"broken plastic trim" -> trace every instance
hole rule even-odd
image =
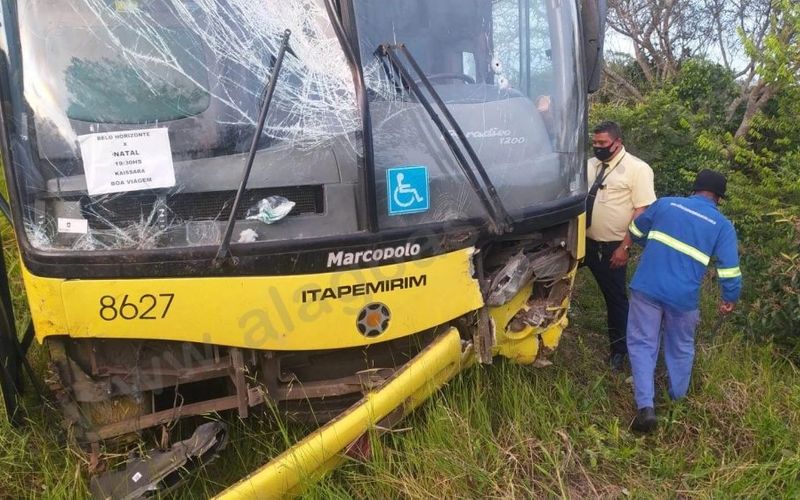
[[[502,269],[496,273],[490,285],[488,293],[487,304],[494,307],[506,304],[533,278],[539,282],[551,282],[562,277],[568,272],[570,263],[569,255],[563,248],[546,248],[527,256],[521,251],[510,259]]]
[[[227,433],[224,424],[217,422],[209,422],[199,426],[190,438],[176,443],[168,451],[152,451],[148,456],[134,459],[128,462],[124,470],[111,472],[92,478],[90,489],[94,499],[137,499],[155,491],[163,491],[174,486],[193,469],[204,466],[220,452],[227,444]]]
[[[507,264],[501,269],[493,279],[490,285],[487,301],[487,305],[495,307],[503,305],[510,301],[519,291],[533,276],[534,271],[530,261],[521,251],[509,260]]]

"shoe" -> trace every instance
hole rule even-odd
[[[650,433],[656,428],[658,421],[653,407],[640,408],[631,425],[631,429],[636,432],[645,433]]]
[[[615,373],[623,372],[624,368],[626,354],[622,353],[613,353],[609,359],[609,366],[611,371]]]

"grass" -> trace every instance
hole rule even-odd
[[[535,369],[498,361],[492,366],[476,367],[462,374],[402,424],[404,428],[371,441],[373,456],[368,462],[349,461],[321,481],[310,485],[303,496],[311,498],[625,497],[736,497],[800,496],[800,372],[771,345],[753,343],[727,323],[716,327],[713,293],[705,293],[695,373],[689,399],[671,405],[663,394],[664,373],[658,373],[660,430],[653,436],[639,437],[627,430],[634,411],[628,375],[611,375],[605,367],[604,309],[595,285],[582,270],[571,316],[572,322],[548,368]],[[86,498],[86,461],[60,426],[57,412],[49,407],[38,407],[29,395],[29,424],[16,430],[0,418],[0,497]],[[243,422],[231,415],[223,416],[231,428],[231,443],[218,459],[172,494],[178,499],[211,496],[264,463],[307,430],[277,424],[268,408],[261,415]],[[31,355],[37,367],[44,372],[45,358],[39,348]],[[15,284],[18,303],[22,303],[22,290]]]
[[[724,324],[716,333],[709,330],[716,325],[711,297],[704,301],[705,314],[692,389],[687,401],[670,404],[664,393],[657,409],[661,426],[654,436],[640,437],[627,430],[634,411],[628,377],[611,375],[605,368],[605,339],[595,333],[601,325],[601,305],[594,284],[583,275],[573,314],[574,322],[548,368],[538,370],[504,363],[473,370],[463,375],[405,423],[410,429],[377,442],[376,457],[368,463],[349,463],[307,492],[309,498],[441,497],[446,498],[511,497],[759,497],[800,495],[800,455],[797,450],[800,433],[800,373],[769,345],[753,345]],[[666,379],[662,369],[658,381],[663,393]]]

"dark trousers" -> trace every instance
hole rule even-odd
[[[627,353],[626,336],[627,322],[629,305],[627,293],[626,281],[627,265],[612,270],[610,266],[610,260],[613,253],[619,246],[621,242],[598,242],[587,238],[585,263],[589,268],[598,284],[606,302],[609,341],[611,354],[622,353]]]

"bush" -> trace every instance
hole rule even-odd
[[[729,199],[719,208],[733,221],[738,233],[745,288],[739,310],[734,319],[742,331],[759,340],[773,339],[800,353],[800,235],[800,119],[800,85],[790,86],[772,100],[763,112],[754,117],[747,138],[733,139],[739,116],[727,123],[725,113],[735,97],[736,85],[732,75],[719,65],[691,58],[684,62],[676,79],[647,93],[642,102],[620,106],[602,98],[593,104],[590,115],[592,124],[605,119],[617,121],[624,129],[626,149],[649,163],[655,172],[656,191],[659,196],[686,195],[695,173],[706,167],[724,172],[728,177]]]
[[[771,231],[784,234],[766,239],[760,244],[751,240],[747,241],[745,257],[743,263],[749,277],[753,282],[749,294],[749,306],[742,318],[745,327],[750,335],[761,340],[773,340],[790,348],[796,354],[800,353],[800,254],[797,249],[800,244],[800,216],[785,216],[773,213],[773,227]],[[783,249],[794,247],[794,253],[781,252],[781,242],[789,243]]]
[[[623,129],[626,148],[649,164],[654,168],[656,191],[659,196],[686,195],[695,173],[705,168],[721,169],[724,165],[724,152],[720,147],[720,138],[726,133],[725,110],[734,97],[736,88],[732,74],[717,64],[698,59],[688,59],[682,63],[681,70],[674,80],[646,94],[643,101],[634,105],[622,106],[607,102],[596,102],[592,108],[590,118],[593,124],[605,119],[617,121]]]

